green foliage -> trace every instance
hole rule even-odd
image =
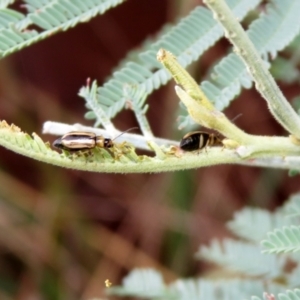
[[[248,148],[242,144],[224,151],[213,147],[206,156],[189,153],[179,153],[171,147],[158,148],[145,115],[148,108],[145,97],[166,83],[172,78],[156,59],[156,54],[160,47],[172,51],[182,66],[186,67],[196,60],[223,36],[223,30],[208,9],[199,6],[186,17],[180,20],[177,25],[165,27],[156,40],[145,42],[141,50],[135,50],[120,67],[103,86],[98,86],[96,82],[81,88],[79,95],[85,99],[88,111],[85,116],[89,119],[95,119],[95,126],[102,126],[109,131],[115,132],[111,119],[126,106],[134,111],[143,133],[138,139],[148,143],[150,148],[155,150],[156,156],[137,155],[134,148],[139,144],[116,144],[112,149],[96,148],[87,153],[64,151],[60,153],[54,151],[36,135],[30,136],[24,133],[17,126],[8,126],[6,122],[0,123],[0,144],[18,153],[60,166],[96,172],[154,172],[171,171],[223,163],[242,163],[252,165],[259,163],[263,165],[276,166],[279,160],[282,168],[299,167],[299,145],[288,138],[272,138],[277,144],[286,146],[273,160],[268,158],[274,154],[270,151],[271,138],[259,137],[270,141],[264,143],[265,148],[254,149],[262,156],[251,156],[255,143]],[[132,296],[153,299],[178,299],[182,300],[205,299],[258,299],[263,294],[265,299],[272,299],[269,293],[276,294],[276,299],[300,299],[300,290],[286,290],[300,285],[300,260],[297,254],[300,248],[300,227],[298,218],[300,213],[300,195],[293,196],[283,208],[271,213],[263,209],[246,208],[236,214],[228,226],[232,233],[243,240],[225,239],[221,241],[213,240],[209,246],[202,246],[196,254],[197,258],[214,264],[225,271],[225,276],[219,278],[179,279],[169,285],[165,283],[160,273],[154,270],[133,270],[124,280],[122,286],[108,289],[110,295]],[[6,7],[13,1],[1,1],[0,20],[0,56],[4,57],[58,32],[67,30],[123,2],[122,0],[89,0],[85,1],[57,0],[26,0],[26,7],[28,11],[26,15]],[[269,56],[273,59],[299,35],[300,25],[298,21],[300,8],[300,0],[272,0],[265,11],[251,23],[247,32],[250,39],[267,65]],[[213,68],[211,79],[198,84],[215,106],[211,111],[218,117],[243,88],[251,88],[252,80],[244,63],[236,53],[230,53]],[[227,0],[228,4],[237,18],[242,19],[260,4],[260,0]],[[292,72],[290,80],[296,80],[297,71],[293,62],[289,65],[284,61],[277,60],[277,64],[282,63]],[[189,124],[189,117],[184,115],[181,119],[181,128]],[[295,266],[292,271],[285,268],[291,261]],[[39,30],[31,29],[33,25],[39,26]],[[265,248],[262,254],[261,245]]]
[[[284,207],[284,211],[287,216],[292,217],[296,217],[300,215],[300,195],[298,194],[294,194],[296,195],[291,196],[289,200]]]
[[[210,261],[230,270],[237,271],[250,276],[263,276],[267,278],[275,278],[279,276],[281,270],[286,262],[282,257],[278,257],[274,255],[270,255],[266,256],[262,254],[259,245],[230,239],[224,239],[222,243],[214,239],[209,247],[201,246],[195,257],[200,258]]]
[[[244,299],[248,298],[253,300],[260,299],[261,294],[265,300],[280,299],[299,299],[300,290],[286,290],[290,287],[297,287],[300,283],[300,255],[293,255],[294,247],[290,246],[289,234],[285,231],[297,228],[292,225],[281,230],[275,229],[278,224],[277,218],[284,216],[284,211],[289,211],[293,216],[298,209],[300,196],[297,194],[292,196],[283,208],[272,214],[268,211],[248,208],[236,214],[235,219],[229,223],[234,232],[239,224],[243,225],[240,219],[244,219],[244,224],[248,223],[250,227],[259,227],[265,220],[268,225],[261,229],[265,234],[271,227],[278,233],[275,242],[280,242],[280,246],[285,248],[286,255],[263,254],[256,236],[252,237],[253,231],[245,229],[236,232],[239,234],[243,231],[242,237],[252,242],[244,242],[231,239],[225,239],[221,242],[216,240],[212,241],[211,246],[202,246],[196,254],[196,258],[205,260],[216,264],[224,270],[225,277],[213,279],[179,279],[169,285],[165,284],[160,274],[153,270],[146,270],[140,269],[132,271],[124,280],[122,286],[112,288],[107,290],[109,294],[127,296],[144,297],[150,299],[178,299],[182,300],[195,299]],[[291,270],[287,267],[292,262],[295,267]],[[299,238],[300,234],[298,226],[295,235]],[[278,295],[273,298],[271,294]]]
[[[284,49],[299,33],[300,25],[298,21],[298,15],[296,12],[300,10],[300,5],[299,1],[295,0],[282,1],[278,0],[272,2],[267,5],[266,12],[261,14],[259,18],[251,23],[247,32],[251,40],[260,54],[267,60],[269,53],[274,60],[280,50]],[[219,62],[216,65],[212,70],[211,79],[203,81],[200,85],[203,90],[208,97],[213,102],[217,109],[224,110],[237,95],[241,92],[242,88],[250,88],[252,85],[251,77],[247,70],[246,66],[238,55],[234,53],[230,53]],[[189,124],[189,116],[187,115],[180,118],[181,123],[180,126],[181,128]],[[292,24],[298,24],[294,27]],[[287,73],[285,72],[285,77]]]
[[[15,1],[13,0],[1,0],[0,3],[0,9],[3,9],[7,7],[8,5],[13,3]]]
[[[44,39],[58,32],[67,30],[75,26],[81,22],[86,22],[97,15],[102,14],[109,9],[123,2],[125,0],[88,0],[84,1],[76,0],[54,0],[50,1],[46,0],[27,0],[25,6],[29,13],[25,15],[10,9],[0,9],[0,57],[3,57],[31,45],[36,42]],[[42,29],[41,32],[28,28],[33,25],[36,25]],[[4,6],[8,5],[8,1],[6,1],[3,5]]]
[[[128,296],[135,295],[133,296],[153,299],[163,297],[168,297],[169,292],[163,280],[162,275],[158,272],[154,270],[150,269],[135,269],[128,274],[123,280],[123,287],[112,287],[108,289],[108,293],[113,295]]]
[[[300,290],[298,289],[294,289],[296,290],[288,290],[284,293],[279,293],[277,298],[275,299],[283,300],[299,300],[300,298]],[[275,295],[264,293],[264,297],[262,298],[260,298],[256,296],[251,297],[251,300],[262,300],[260,299],[268,300],[272,300],[276,298],[273,296]]]
[[[280,293],[278,296],[279,299],[282,300],[299,300],[300,298],[300,289],[296,289],[294,290],[290,290],[286,291],[285,295],[284,293]]]
[[[107,289],[107,294],[112,295],[127,296],[140,297],[148,299],[165,299],[188,300],[195,300],[204,299],[208,300],[213,299],[242,299],[249,298],[254,294],[262,294],[267,289],[276,292],[281,291],[280,285],[268,283],[253,279],[249,280],[236,279],[230,280],[219,280],[215,282],[211,280],[203,279],[180,279],[169,285],[163,282],[161,275],[156,271],[149,269],[134,269],[128,276],[124,278],[122,287],[112,287]]]
[[[163,67],[156,59],[157,50],[163,47],[173,52],[183,68],[196,60],[222,37],[222,28],[213,17],[212,13],[206,8],[198,6],[188,16],[180,20],[176,26],[165,26],[155,41],[146,40],[140,51],[135,50],[132,59],[120,65],[120,69],[115,71],[110,79],[102,86],[98,86],[96,82],[81,88],[79,95],[85,99],[88,110],[85,116],[89,119],[96,119],[95,126],[102,125],[111,136],[117,136],[118,132],[111,121],[114,116],[125,107],[133,110],[143,134],[128,141],[134,146],[154,150],[156,154],[156,159],[163,160],[173,155],[172,159],[190,159],[190,157],[180,153],[169,147],[173,145],[178,145],[176,141],[161,141],[153,136],[149,123],[145,115],[148,106],[145,102],[148,95],[169,81],[171,77]],[[51,1],[37,0],[27,0],[25,6],[29,13],[25,15],[7,8],[0,10],[0,53],[4,56],[44,38],[57,32],[66,30],[81,22],[85,22],[122,2],[121,0],[93,0],[85,1],[55,0]],[[252,41],[259,51],[265,58],[270,54],[275,57],[278,51],[287,46],[299,32],[299,26],[290,26],[296,21],[299,1],[289,0],[284,3],[274,0],[273,4],[268,5],[266,12],[250,24],[248,33]],[[245,66],[236,54],[229,54],[216,66],[212,83],[205,82],[199,85],[208,97],[215,105],[215,109],[223,109],[240,91],[242,87],[251,87],[251,81]],[[250,149],[243,150],[236,156],[234,150],[207,158],[206,162],[194,165],[184,164],[185,168],[221,163],[232,162],[269,155],[270,148],[286,156],[298,155],[299,149],[288,139],[273,139],[275,144],[271,147],[269,142],[254,137],[247,142],[259,141]],[[257,0],[227,0],[228,4],[237,18],[241,20],[261,2]],[[184,165],[179,162],[178,166],[170,167],[165,166],[149,168],[145,166],[136,167],[136,171],[147,172],[165,170],[176,170]],[[155,162],[152,158],[139,157],[131,152],[134,163]],[[285,167],[298,171],[297,165],[293,160],[286,164],[285,160]],[[7,147],[16,150],[11,143],[1,142],[0,136],[0,142]],[[42,31],[27,29],[32,25],[37,25]],[[181,127],[188,122],[189,118],[181,118]],[[41,160],[54,162],[51,156]],[[264,144],[268,149],[255,148]],[[75,168],[75,164],[70,163],[69,167]],[[90,163],[99,162],[93,158]],[[107,154],[109,165],[112,165]],[[17,149],[18,153],[22,153],[21,149]],[[60,166],[68,166],[63,162]],[[112,170],[108,167],[102,170]],[[39,155],[30,155],[35,158]],[[126,172],[131,172],[129,167]],[[260,160],[256,161],[260,166]]]
[[[33,157],[37,160],[71,168],[86,170],[90,170],[102,172],[111,172],[114,168],[116,173],[117,172],[122,170],[122,165],[128,167],[130,166],[137,171],[140,169],[139,163],[150,164],[154,162],[155,158],[151,159],[150,157],[136,154],[134,148],[128,144],[124,144],[119,146],[116,145],[109,150],[99,147],[92,149],[87,152],[73,152],[63,151],[60,155],[58,152],[51,149],[49,143],[44,143],[40,137],[35,134],[32,137],[27,134],[22,132],[19,128],[13,125],[9,126],[4,120],[0,124],[0,140],[2,145],[15,151],[16,152],[29,157]]]
[[[110,80],[97,90],[97,101],[107,115],[112,119],[120,110],[124,109],[125,101],[123,90],[124,83],[129,84],[140,85],[145,91],[147,95],[151,93],[169,81],[172,78],[155,59],[157,51],[161,48],[166,48],[178,57],[179,61],[184,68],[200,57],[205,51],[216,43],[216,41],[222,37],[222,31],[220,27],[213,18],[210,11],[202,7],[196,7],[188,16],[184,18],[176,25],[172,27],[156,41],[148,44],[150,46],[144,48],[137,56],[137,60],[128,62],[120,69],[115,72]],[[260,1],[230,0],[228,3],[239,19],[243,19],[249,10],[253,9]],[[97,120],[97,124],[101,124],[101,120]]]
[[[268,233],[267,239],[262,242],[262,246],[266,249],[263,252],[268,253],[293,252],[297,252],[300,251],[300,226],[294,226],[286,227],[286,226],[281,229],[276,229],[272,232]]]
[[[285,226],[283,225],[293,224],[292,220],[288,218],[283,212],[281,208],[273,213],[266,210],[257,208],[250,208],[246,207],[240,211],[236,212],[232,221],[228,222],[227,227],[236,235],[244,239],[254,242],[259,242],[266,237],[266,233],[270,231],[274,228]],[[255,226],[252,225],[255,224]]]
[[[273,230],[268,232],[266,239],[262,241],[262,245],[264,248],[264,253],[278,253],[285,252],[283,253],[295,252],[299,252],[300,248],[300,226],[291,225],[287,226],[282,226],[282,228],[277,227]],[[283,213],[287,216],[289,216],[289,218],[285,225],[293,223],[299,225],[300,203],[300,198],[299,193],[291,197],[283,209]]]

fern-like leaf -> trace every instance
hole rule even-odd
[[[119,111],[123,109],[125,101],[123,91],[123,85],[127,84],[142,85],[146,93],[149,94],[154,90],[167,83],[171,77],[163,67],[155,59],[157,51],[162,48],[172,51],[178,58],[181,64],[185,67],[197,59],[222,36],[222,31],[220,26],[215,21],[212,16],[210,11],[202,7],[197,7],[185,18],[180,21],[179,24],[173,27],[156,42],[151,44],[148,49],[138,55],[139,60],[134,62],[129,62],[120,70],[115,72],[110,80],[101,87],[99,87],[97,95],[99,102],[109,118],[114,117]],[[249,0],[227,0],[228,4],[235,12],[238,18],[243,19],[247,12],[255,7],[261,0],[247,1]],[[107,106],[107,103],[112,101],[115,102]]]
[[[286,214],[287,215],[291,217],[296,217],[300,216],[300,194],[296,194],[292,196],[291,196],[287,203],[284,206],[283,210]],[[299,219],[295,220],[294,218],[293,221],[294,223],[298,221],[299,224]]]
[[[24,17],[24,15],[16,11],[9,9],[0,9],[0,30],[4,28],[8,28],[10,25],[11,24],[16,23],[23,19]]]
[[[60,30],[64,31],[72,27],[81,22],[87,22],[92,18],[99,14],[103,14],[108,8],[114,7],[119,4],[125,0],[88,0],[84,1],[78,0],[53,0],[45,3],[43,7],[39,7],[35,6],[35,11],[31,12],[28,17],[33,23],[46,30]]]
[[[212,300],[235,299],[244,299],[249,298],[253,295],[261,295],[266,289],[270,290],[274,293],[282,292],[282,287],[278,285],[261,281],[263,280],[241,280],[237,279],[229,280],[217,280],[191,279],[177,280],[169,285],[166,285],[163,281],[161,276],[157,271],[146,269],[135,269],[124,280],[122,286],[112,287],[106,290],[109,295],[128,296],[150,299],[165,299],[188,300]]]
[[[2,9],[6,8],[6,7],[14,2],[14,0],[1,0],[0,3],[0,9]]]
[[[300,300],[300,289],[295,289],[293,290],[286,290],[286,292],[284,293],[278,293],[278,296],[270,295],[266,293],[264,293],[264,297],[262,298],[260,298],[256,296],[252,296],[251,299],[252,300],[271,300],[275,299],[282,300]]]
[[[255,242],[259,242],[266,237],[267,232],[279,227],[286,225],[293,225],[293,221],[286,217],[282,210],[277,210],[276,212],[272,213],[267,210],[256,208],[251,208],[247,207],[235,213],[233,220],[227,223],[227,227],[236,235],[247,240]]]
[[[287,286],[290,288],[295,288],[300,286],[300,272],[299,255],[297,261],[298,261],[298,265],[293,269],[292,273],[288,274],[287,275]]]
[[[272,74],[276,80],[279,80],[287,84],[291,84],[295,82],[299,82],[300,73],[297,67],[297,63],[292,60],[289,58],[278,56],[274,62],[272,63],[271,70],[270,70]]]
[[[153,269],[134,269],[123,279],[123,283],[122,287],[112,287],[107,290],[108,294],[113,295],[126,296],[130,296],[148,298],[152,299],[153,298],[160,298],[170,296],[167,290],[161,274]]]
[[[173,291],[177,294],[177,299],[184,300],[212,300],[235,299],[245,299],[250,297],[253,295],[258,295],[263,293],[266,289],[276,292],[274,293],[282,291],[282,287],[278,285],[270,283],[265,282],[265,283],[260,280],[244,280],[240,279],[226,280],[216,280],[212,281],[200,279],[194,280],[178,280],[173,284],[171,286],[171,291]]]
[[[300,27],[298,12],[300,11],[300,2],[297,0],[289,0],[285,1],[277,0],[273,0],[267,7],[267,13],[262,16],[251,24],[248,33],[249,37],[260,54],[266,59],[269,53],[274,59],[278,52],[285,48],[299,33]],[[214,68],[212,74],[212,79],[208,81],[203,81],[200,86],[211,101],[213,101],[218,110],[222,110],[228,106],[230,102],[239,94],[242,88],[249,88],[253,85],[251,78],[247,71],[246,67],[238,55],[231,53],[220,61]],[[178,126],[182,127],[190,122],[185,119],[190,118],[187,114],[180,117],[181,124]]]
[[[282,293],[278,294],[278,296],[279,300],[300,300],[300,289],[295,289],[293,290],[288,290],[284,293]]]
[[[222,241],[222,243],[214,239],[209,247],[204,246],[200,248],[196,255],[197,258],[202,258],[232,270],[238,271],[251,276],[264,276],[267,278],[274,278],[280,275],[280,272],[284,263],[284,259],[279,258],[274,255],[268,255],[268,256],[261,254],[261,249],[256,245],[234,240],[226,239]]]
[[[264,248],[263,253],[278,253],[299,252],[300,250],[300,226],[290,226],[288,227],[286,226],[281,229],[276,229],[272,232],[268,232],[267,239],[263,240],[261,243],[263,247]]]
[[[97,99],[96,95],[97,89],[97,84],[95,80],[90,87],[89,85],[86,86],[81,88],[79,92],[79,96],[84,97],[86,100],[86,105],[91,111],[87,112],[85,116],[89,119],[93,119],[96,117],[97,120],[101,120],[101,122],[104,128],[111,132],[114,132],[114,127],[110,120],[106,115],[104,111],[101,106],[97,103]],[[101,125],[96,123],[95,126]],[[109,105],[108,102],[107,105]]]
[[[40,0],[35,1],[31,0],[27,0],[25,5],[30,13],[26,16],[11,10],[3,10],[0,15],[0,24],[3,23],[2,29],[0,26],[0,57],[6,56],[14,52],[30,45],[49,36],[61,31],[65,31],[81,22],[86,22],[97,15],[102,14],[109,9],[123,2],[125,0],[89,0],[85,1],[77,0],[54,0],[50,1]],[[28,29],[28,25],[36,25],[44,30],[40,33],[35,30]],[[10,15],[9,22],[7,20]]]
[[[151,164],[156,159],[145,156],[138,156],[135,152],[133,147],[128,144],[115,145],[111,151],[107,151],[106,149],[97,147],[88,152],[79,152],[73,153],[65,152],[59,153],[51,149],[49,143],[44,143],[38,135],[33,134],[33,138],[20,130],[21,129],[14,125],[9,126],[4,120],[0,124],[0,144],[5,147],[15,152],[44,162],[63,167],[96,172],[120,172],[124,173],[124,168],[135,169],[137,173],[139,170],[139,163]]]

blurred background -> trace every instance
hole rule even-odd
[[[167,283],[179,277],[197,276],[210,272],[210,266],[193,258],[200,244],[208,244],[213,237],[221,238],[228,235],[225,225],[235,212],[246,205],[274,209],[292,193],[298,190],[298,179],[289,177],[287,171],[226,165],[173,173],[120,175],[93,173],[70,170],[44,164],[0,148],[0,299],[89,299],[93,297],[103,297],[106,278],[116,286],[131,269],[138,267],[152,267],[162,272]],[[165,23],[173,23],[202,2],[194,0],[128,0],[107,13],[64,33],[60,33],[8,57],[0,61],[0,119],[15,124],[28,133],[37,132],[40,136],[43,122],[49,120],[73,124],[78,123],[93,126],[92,122],[84,119],[85,110],[84,101],[76,95],[88,77],[103,84],[129,50],[136,48],[147,38],[154,37]],[[270,115],[265,102],[255,90],[251,89],[243,92],[224,113],[230,118],[243,114],[236,122],[239,127],[252,134],[281,135],[286,134]],[[187,132],[178,130],[176,122],[178,103],[173,81],[153,94],[147,99],[150,107],[147,114],[155,136],[179,140]],[[212,65],[228,51],[229,44],[224,38],[188,69],[199,82],[206,78]],[[129,110],[119,114],[114,121],[117,128],[122,131],[137,125],[134,115]],[[299,86],[281,84],[281,88],[289,100],[299,93]],[[43,135],[44,140],[52,142],[56,137]],[[17,9],[20,2],[12,6]]]

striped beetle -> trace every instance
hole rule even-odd
[[[53,147],[60,149],[74,152],[76,151],[94,149],[92,148],[98,147],[107,149],[113,147],[114,143],[112,142],[117,138],[128,131],[138,128],[136,127],[127,130],[123,132],[113,139],[107,138],[102,137],[104,136],[98,136],[92,132],[74,131],[67,133],[53,142]]]
[[[217,135],[213,133],[209,133],[202,131],[196,131],[188,133],[182,138],[182,139],[179,146],[181,150],[188,151],[192,151],[204,149],[211,146],[218,146],[223,145],[222,141]]]
[[[207,147],[216,146],[224,146],[224,145],[220,137],[214,133],[210,133],[202,131],[195,131],[193,132],[187,133],[182,139],[179,146],[181,150],[188,151],[193,151],[197,150],[206,149]],[[239,114],[231,120],[231,122],[235,121],[238,118],[243,114]]]

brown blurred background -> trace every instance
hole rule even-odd
[[[200,275],[207,271],[207,265],[194,259],[194,254],[201,244],[207,244],[214,237],[223,237],[228,235],[225,225],[235,211],[247,205],[273,209],[298,189],[298,178],[289,178],[286,171],[235,166],[220,166],[173,173],[121,175],[90,173],[63,169],[41,163],[0,148],[0,299],[86,299],[103,296],[104,282],[107,277],[114,284],[119,284],[128,271],[136,267],[153,267],[161,271],[167,282],[179,277]],[[103,83],[113,69],[129,50],[139,46],[148,37],[154,36],[166,22],[175,23],[177,19],[185,15],[201,1],[194,0],[128,0],[107,13],[64,33],[60,33],[0,61],[0,119],[17,125],[27,132],[36,132],[40,135],[43,121],[50,120],[68,123],[81,123],[92,127],[93,123],[84,119],[85,108],[83,99],[76,95],[89,77]],[[244,115],[235,122],[243,129],[252,134],[285,135],[284,131],[271,117],[264,101],[253,88],[243,92],[225,113],[231,118],[240,113]],[[156,136],[179,140],[184,133],[177,130],[176,119],[178,100],[174,92],[174,81],[154,93],[149,97],[148,117]],[[228,42],[222,39],[190,68],[198,82],[206,78],[209,68],[228,51]],[[122,112],[114,119],[117,129],[124,130],[137,124],[132,113]],[[282,85],[283,91],[289,100],[299,93],[299,87]],[[53,141],[55,137],[44,135],[44,140]]]

